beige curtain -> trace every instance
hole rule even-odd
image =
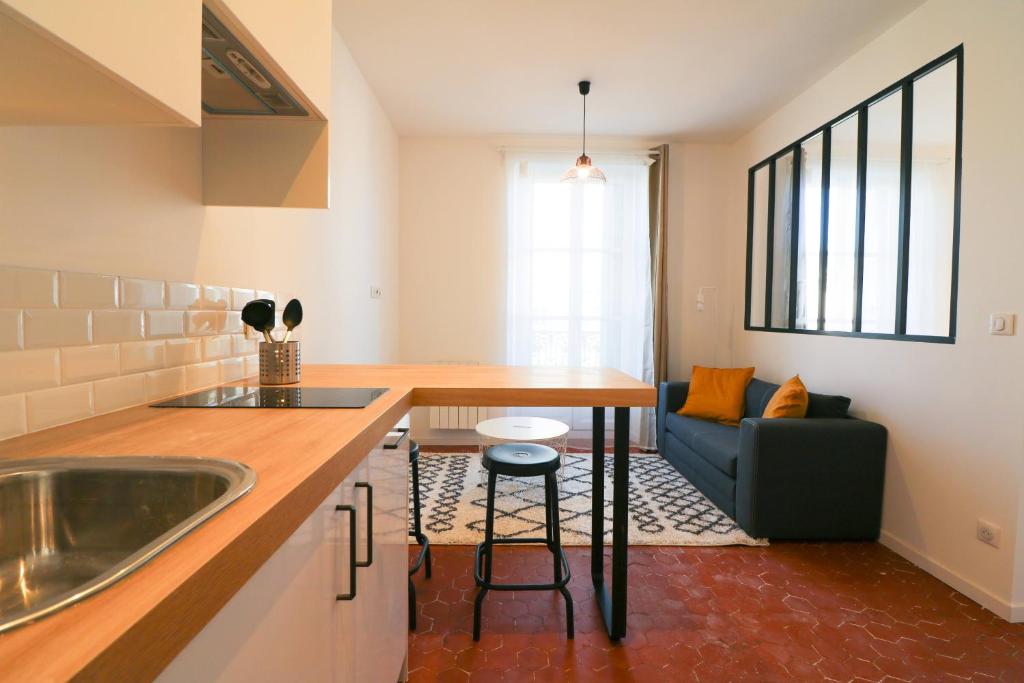
[[[649,168],[649,202],[650,224],[651,275],[653,318],[653,371],[649,381],[656,386],[667,379],[668,367],[668,330],[666,274],[666,219],[669,145],[663,144],[651,150],[653,162]],[[654,409],[647,409],[642,416],[641,440],[640,447],[653,450],[656,446],[656,422]]]

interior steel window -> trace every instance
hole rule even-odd
[[[961,45],[749,169],[745,330],[838,335],[948,343],[955,342],[961,160],[963,49]]]

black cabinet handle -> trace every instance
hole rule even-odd
[[[400,433],[400,437],[392,444],[384,444],[382,449],[389,450],[396,450],[400,445],[408,436],[410,431],[409,428],[396,428],[391,431]]]
[[[362,567],[368,567],[372,565],[373,559],[373,488],[371,484],[367,482],[357,482],[353,485],[357,488],[365,488],[367,491],[367,558],[365,561],[357,561],[355,566]]]
[[[337,601],[352,601],[356,596],[356,570],[357,566],[356,557],[357,546],[356,535],[356,510],[354,506],[350,505],[336,505],[336,511],[345,511],[349,513],[349,562],[350,588],[347,593],[339,593],[335,596]]]

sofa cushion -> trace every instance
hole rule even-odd
[[[851,403],[851,399],[845,396],[808,393],[809,399],[806,417],[811,418],[844,418],[849,417],[848,410]]]
[[[779,387],[779,385],[766,382],[755,378],[748,385],[745,394],[745,410],[743,416],[748,417],[758,418],[762,417],[765,408],[776,391]]]
[[[736,474],[736,465],[739,449],[739,428],[675,414],[667,415],[666,427],[667,431],[709,463],[724,474],[734,478]]]
[[[736,479],[727,476],[669,433],[665,437],[666,446],[662,456],[694,486],[728,516],[735,518],[736,510]]]
[[[711,431],[700,432],[694,438],[694,449],[699,455],[718,469],[729,476],[735,478],[737,469],[737,462],[739,450],[739,428],[720,425],[715,425],[724,428]]]
[[[752,379],[755,368],[708,368],[694,365],[692,369],[692,375],[686,400],[682,408],[678,411],[680,415],[715,421],[724,424],[737,426],[743,415],[746,387]]]

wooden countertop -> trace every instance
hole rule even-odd
[[[136,572],[98,594],[43,620],[0,636],[0,680],[24,681],[103,680],[152,680],[386,434],[414,406],[447,405],[520,406],[655,406],[656,389],[614,370],[440,365],[304,366],[302,386],[389,387],[389,391],[366,408],[357,410],[183,409],[153,409],[142,406],[0,442],[0,458],[88,455],[176,455],[218,457],[247,463],[259,477],[253,490]]]

